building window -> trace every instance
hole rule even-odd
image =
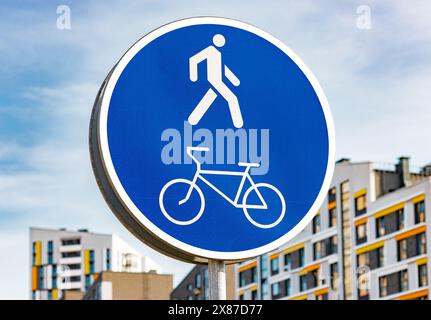
[[[336,187],[332,187],[328,192],[328,203],[332,203],[332,202],[336,201]]]
[[[310,282],[308,284],[307,282],[307,287],[309,286],[311,288],[317,287],[319,284],[319,268],[308,273],[307,275]]]
[[[90,287],[91,283],[91,276],[89,275],[85,275],[85,286],[86,290]]]
[[[320,259],[321,257],[321,243],[320,241],[313,244],[313,259],[316,260]]]
[[[279,258],[277,257],[270,260],[272,261],[270,261],[271,267],[271,275],[275,275],[279,273]]]
[[[239,272],[239,285],[240,287],[244,287],[245,285],[245,275],[244,271],[240,271],[242,272]]]
[[[367,242],[367,223],[363,223],[356,226],[356,242],[357,244],[361,244]]]
[[[38,270],[38,283],[39,289],[43,289],[45,288],[44,283],[44,268],[42,267],[40,267],[36,270]]]
[[[107,248],[106,251],[106,269],[107,271],[111,270],[111,252],[109,248]]]
[[[81,281],[81,277],[79,276],[72,276],[68,279],[70,279],[70,282],[79,282]]]
[[[305,263],[305,259],[304,250],[303,248],[298,250],[299,258],[299,266],[297,267],[303,267]]]
[[[55,289],[57,288],[57,265],[53,265],[52,268],[52,288]]]
[[[355,198],[355,215],[358,216],[366,213],[367,209],[366,198],[366,194],[364,194]]]
[[[75,251],[71,252],[62,252],[62,258],[68,258],[79,257],[81,256],[81,252],[79,251]]]
[[[398,241],[397,245],[398,247],[398,261],[399,261],[407,259],[407,239],[403,239],[403,240]]]
[[[379,285],[380,297],[384,297],[387,296],[387,291],[388,281],[387,276],[384,276],[379,278]]]
[[[251,300],[258,300],[258,294],[257,290],[252,290],[251,293]]]
[[[208,289],[209,285],[208,274],[208,268],[204,268],[203,273],[204,271],[204,285],[203,283],[204,291],[204,295],[205,299],[209,299],[209,293]]]
[[[414,204],[415,222],[415,224],[421,223],[425,222],[425,203],[424,201],[420,201],[420,202]]]
[[[73,270],[77,270],[81,269],[81,264],[79,263],[77,264],[71,264],[67,265],[68,269]]]
[[[78,238],[74,239],[63,239],[62,242],[62,246],[75,245],[79,245],[80,243],[80,239]]]
[[[201,288],[201,274],[199,273],[198,272],[195,276],[195,287],[197,288]]]
[[[48,260],[48,264],[53,264],[53,241],[48,241],[47,248]]]
[[[427,266],[427,265],[428,264],[422,264],[418,266],[418,281],[419,287],[423,287],[428,286]]]
[[[338,289],[338,263],[333,263],[330,265],[331,283],[331,288],[333,291],[337,291]]]
[[[307,276],[305,275],[301,275],[299,279],[300,283],[300,291],[304,291],[307,290]]]
[[[271,286],[271,294],[273,299],[277,299],[279,297],[280,293],[280,285],[277,281],[277,283],[273,283]]]
[[[315,234],[319,232],[320,232],[321,228],[320,221],[320,214],[318,214],[313,218],[312,223],[313,234]]]
[[[408,274],[407,270],[403,270],[398,272],[379,277],[379,287],[380,297],[389,296],[401,292],[408,291]]]
[[[318,300],[328,300],[328,295],[327,293],[323,293],[323,294],[316,295],[315,299]]]
[[[329,209],[328,213],[329,221],[329,227],[335,227],[337,223],[337,211],[335,206],[334,208],[330,209]]]
[[[48,300],[52,300],[53,299],[52,294],[52,290],[48,290],[47,294],[47,298]]]
[[[285,270],[290,271],[292,268],[292,256],[289,252],[289,254],[285,254],[284,257],[284,262]]]
[[[332,236],[332,237],[322,240],[313,244],[313,256],[314,260],[317,260],[332,254],[336,253],[338,248],[337,240],[337,236]]]
[[[290,296],[291,294],[291,283],[290,279],[286,279],[285,281],[284,279],[284,296]]]
[[[373,250],[363,253],[357,255],[357,267],[364,266],[368,266],[371,270],[382,267],[384,264],[384,260],[383,247],[380,247]]]
[[[193,286],[190,282],[188,285],[187,283],[187,289],[188,291],[192,291],[193,290]]]
[[[417,251],[417,255],[425,254],[426,252],[426,237],[425,233],[423,233],[416,235]]]
[[[252,267],[251,270],[251,281],[252,283],[256,283],[258,279],[257,274],[257,269],[256,267]]]
[[[33,242],[32,247],[32,265],[36,265],[36,242]]]
[[[382,217],[376,219],[376,233],[377,237],[381,237],[388,234],[395,232],[404,228],[404,209],[400,209],[395,212]]]
[[[268,256],[265,254],[260,257],[260,261],[261,277],[262,279],[266,279],[268,276]]]
[[[289,271],[298,268],[302,267],[304,264],[304,248],[302,248],[295,251],[288,253],[284,255],[284,261],[285,271]]]
[[[319,269],[318,269],[311,271],[304,275],[301,275],[299,279],[300,283],[300,291],[305,291],[305,290],[313,288],[319,286]]]
[[[415,235],[405,239],[399,240],[397,244],[398,250],[398,262],[418,255],[426,254],[426,237],[425,233],[421,233],[417,235]]]
[[[269,299],[269,294],[268,289],[269,289],[267,284],[267,280],[263,280],[261,283],[261,298],[262,300],[266,300]]]
[[[90,250],[89,253],[89,266],[90,274],[94,274],[95,272],[95,255],[94,250]]]

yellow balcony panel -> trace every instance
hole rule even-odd
[[[242,272],[246,270],[250,269],[257,266],[257,262],[255,261],[246,265],[244,265],[239,268],[238,268],[237,272]]]
[[[276,258],[279,258],[277,257],[281,254],[278,252],[276,253],[274,253],[270,255],[269,259],[272,260]]]
[[[336,201],[333,201],[327,204],[329,205],[327,206],[328,210],[330,210],[336,207]]]
[[[416,261],[416,264],[419,265],[417,266],[422,265],[427,263],[427,258],[425,257],[423,258],[421,258]]]
[[[419,195],[411,199],[412,203],[417,203],[422,201],[425,200],[425,194],[420,194],[422,195]]]
[[[329,290],[328,288],[321,288],[323,289],[316,290],[314,293],[315,296],[319,296],[325,294],[327,294]]]
[[[363,217],[365,218],[361,218],[354,221],[354,225],[356,226],[361,225],[367,223],[368,217]]]
[[[301,249],[304,248],[305,243],[302,243],[295,245],[291,247],[287,248],[283,251],[284,254],[288,254]]]
[[[35,244],[35,265],[37,266],[41,266],[42,264],[42,245],[41,241],[36,241]]]
[[[84,253],[84,271],[85,275],[89,275],[90,273],[90,250],[85,250]]]
[[[384,240],[382,240],[360,248],[358,249],[356,249],[356,255],[357,255],[373,250],[384,246]]]
[[[366,195],[367,191],[367,190],[368,189],[364,188],[360,190],[359,190],[354,193],[354,198],[357,198],[361,196]]]
[[[58,300],[58,289],[53,289],[52,292],[52,299],[54,300]]]
[[[404,202],[389,207],[385,209],[379,211],[375,213],[374,214],[374,218],[376,218],[376,219],[387,215],[397,211],[404,208]]]
[[[34,266],[32,268],[32,291],[36,291],[38,287],[38,268]]]
[[[301,295],[290,298],[289,300],[307,300],[308,296],[307,294],[303,294],[305,295]]]
[[[396,240],[399,241],[410,237],[424,232],[426,231],[426,226],[422,226],[417,228],[416,228],[400,234],[396,236],[395,237]]]
[[[424,289],[415,292],[403,295],[398,298],[400,300],[410,300],[417,299],[421,297],[427,296],[429,291],[428,289]]]
[[[306,267],[299,273],[299,275],[303,275],[309,272],[316,270],[320,268],[320,263],[316,263],[318,264],[314,264]]]

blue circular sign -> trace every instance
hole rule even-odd
[[[139,237],[144,238],[159,250],[186,260],[207,259],[236,260],[249,258],[275,249],[291,239],[301,231],[317,212],[325,197],[333,173],[335,145],[333,122],[327,100],[318,82],[298,56],[284,44],[264,31],[242,22],[223,18],[204,17],[187,19],[168,24],[143,37],[122,57],[106,81],[95,112],[97,136],[95,140],[103,173],[118,203],[110,207],[121,207],[122,214],[131,216],[121,220]],[[140,224],[131,228],[130,223]]]

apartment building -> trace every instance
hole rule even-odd
[[[86,292],[83,298],[85,300],[169,300],[173,285],[173,276],[170,274],[158,274],[154,272],[139,272],[139,273],[103,271]]]
[[[303,232],[281,248],[270,253],[235,266],[236,299],[290,299],[294,300],[313,299],[321,300],[330,299],[428,299],[430,286],[430,266],[429,262],[431,243],[431,166],[414,169],[410,168],[409,158],[401,157],[396,165],[385,165],[368,162],[354,163],[345,158],[337,162],[330,190],[324,203],[312,221]]]
[[[99,276],[102,271],[127,272],[151,272],[161,273],[161,269],[157,264],[147,257],[143,256],[120,238],[114,234],[106,234],[92,233],[85,229],[78,230],[77,232],[60,229],[30,228],[30,272],[31,276],[30,295],[32,300],[57,300],[62,298],[65,292],[74,297],[84,293]]]
[[[208,266],[204,265],[196,265],[184,278],[172,292],[171,297],[172,300],[208,300],[209,298]],[[226,265],[226,297],[229,301],[235,299],[235,282],[234,265]]]

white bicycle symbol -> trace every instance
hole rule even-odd
[[[242,208],[246,217],[251,223],[257,227],[266,229],[274,227],[281,222],[285,214],[286,208],[285,199],[279,190],[271,184],[265,183],[254,183],[249,172],[251,167],[259,167],[259,164],[253,163],[247,163],[239,162],[238,166],[246,168],[243,172],[235,171],[202,170],[200,162],[193,155],[193,151],[204,152],[209,151],[209,148],[201,147],[186,147],[187,153],[197,166],[196,172],[192,181],[185,179],[174,179],[165,184],[160,193],[159,200],[159,204],[162,212],[167,219],[178,225],[190,225],[197,221],[203,214],[205,206],[205,199],[201,189],[196,183],[198,178],[214,190],[236,208]],[[190,199],[191,195],[194,190],[198,193],[200,201],[200,208],[197,214],[192,219],[186,220],[179,220],[172,217],[167,211],[164,204],[164,195],[169,188],[173,188],[181,184],[189,185],[187,193],[183,199],[178,202],[180,206],[185,203]],[[267,224],[259,223],[252,218],[248,210],[252,209],[263,210],[267,210],[268,206],[259,189],[263,190],[265,188],[271,190],[277,195],[281,202],[281,211],[274,222]],[[205,178],[203,175],[217,175],[240,176],[242,177],[241,181],[234,199],[229,197]],[[260,204],[247,204],[247,199],[253,190],[259,198]],[[246,179],[252,184],[245,192],[241,204],[239,200]]]

